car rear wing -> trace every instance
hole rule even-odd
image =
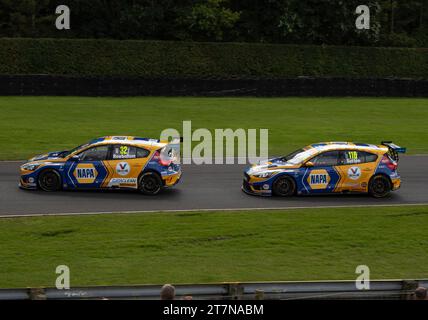
[[[388,152],[389,156],[394,160],[397,161],[399,160],[399,153],[406,153],[406,149],[405,147],[401,147],[395,144],[391,141],[383,141],[382,140],[381,145],[387,146],[389,151]]]
[[[180,157],[180,143],[182,142],[182,138],[174,138],[170,141],[160,141],[167,144],[161,149],[160,154],[161,159],[168,161],[170,161],[174,163],[179,164],[181,160]]]

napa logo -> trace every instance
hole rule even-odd
[[[314,189],[326,189],[331,179],[330,176],[326,170],[313,170],[308,177],[307,181],[311,188]]]
[[[93,164],[79,164],[76,168],[73,174],[79,184],[89,184],[94,183],[95,180],[98,174],[98,173]]]

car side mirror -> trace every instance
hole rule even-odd
[[[309,161],[305,163],[305,167],[313,167],[314,165],[314,163],[310,161]]]
[[[70,156],[70,160],[73,161],[79,161],[80,160],[80,156],[78,155],[73,155],[71,158]]]

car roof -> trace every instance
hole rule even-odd
[[[106,136],[97,138],[90,141],[88,145],[92,146],[98,144],[123,144],[139,146],[152,147],[158,147],[160,148],[166,145],[166,144],[157,139],[146,138],[131,136]]]
[[[381,145],[376,145],[363,143],[345,142],[318,142],[320,143],[315,143],[308,146],[308,148],[313,148],[318,149],[316,150],[320,152],[323,151],[335,150],[348,149],[365,151],[380,152],[387,152],[388,150],[389,149],[385,146]]]

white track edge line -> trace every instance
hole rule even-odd
[[[249,208],[223,208],[187,209],[150,210],[126,211],[87,212],[61,213],[41,213],[0,215],[0,219],[34,217],[43,217],[68,216],[91,215],[118,214],[163,213],[197,212],[233,211],[261,211],[294,210],[305,209],[348,208],[383,207],[400,207],[423,206],[427,206],[428,203],[408,203],[406,204],[382,204],[360,205],[346,205],[314,206],[300,206],[288,207],[271,207]]]

